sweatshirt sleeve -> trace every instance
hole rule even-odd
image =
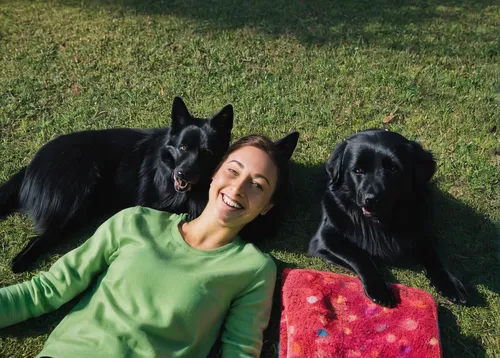
[[[93,236],[80,246],[66,254],[56,261],[48,271],[42,271],[30,280],[25,282],[6,287],[0,289],[0,329],[23,321],[29,318],[38,316],[56,309],[72,299],[85,290],[96,276],[104,271],[110,264],[118,252],[120,235],[123,231],[131,212],[135,209],[124,209],[109,219],[98,228]]]
[[[272,306],[273,295],[276,279],[276,264],[269,258],[257,272],[252,281],[240,296],[235,299],[232,303],[225,322],[221,336],[222,344],[222,354],[223,358],[259,357],[262,348],[263,340],[263,332],[268,325]]]

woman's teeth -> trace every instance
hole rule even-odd
[[[223,202],[228,205],[234,208],[238,209],[242,209],[243,207],[238,203],[234,201],[233,201],[225,195],[223,193],[222,198]]]

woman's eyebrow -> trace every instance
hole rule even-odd
[[[244,167],[244,165],[240,162],[236,160],[232,160],[228,163],[236,163],[239,167],[243,169]]]
[[[269,181],[264,175],[260,174],[255,174],[255,177],[264,179],[270,187],[270,183]],[[234,163],[238,165],[241,169],[243,169],[245,168],[244,165],[240,162],[236,160],[232,160],[228,163]]]

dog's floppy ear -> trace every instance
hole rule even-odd
[[[220,111],[213,116],[210,120],[211,125],[216,128],[222,129],[226,129],[227,131],[231,131],[233,124],[234,115],[233,106],[230,104],[225,105]]]
[[[174,132],[186,125],[187,121],[191,116],[184,102],[180,97],[176,96],[173,101],[171,117],[172,121],[171,126]]]
[[[418,182],[423,183],[427,183],[431,179],[434,174],[436,170],[436,163],[431,152],[423,149],[423,147],[418,143],[410,140],[410,151],[412,154],[414,166],[414,176]]]
[[[347,145],[347,141],[343,141],[336,146],[332,152],[327,162],[326,166],[326,170],[329,176],[334,184],[338,184],[341,178],[342,164],[345,150]]]
[[[295,131],[286,136],[274,142],[275,145],[278,149],[286,158],[290,159],[296,147],[299,137],[299,132]]]

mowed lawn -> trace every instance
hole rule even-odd
[[[295,199],[279,236],[262,248],[276,257],[280,270],[288,266],[347,273],[306,254],[308,242],[318,222],[322,166],[335,144],[358,130],[382,126],[419,141],[434,153],[439,165],[434,181],[437,196],[436,227],[448,266],[468,287],[470,304],[458,307],[438,296],[420,270],[392,269],[386,273],[388,280],[427,290],[437,299],[444,357],[500,357],[500,253],[499,249],[500,79],[500,2],[493,0],[402,1],[280,0],[273,1],[199,0],[176,1],[160,0],[52,0],[40,1],[0,0],[0,183],[26,164],[40,146],[56,136],[73,131],[117,127],[167,127],[173,96],[181,95],[194,115],[208,116],[230,102],[235,108],[234,138],[256,132],[277,138],[295,129],[301,132],[293,167]],[[12,275],[8,263],[34,233],[31,221],[18,214],[0,222],[0,287],[22,281],[47,268],[62,253],[78,244],[74,241],[47,256],[33,272]],[[0,357],[31,357],[40,351],[50,331],[70,309],[71,303],[56,312],[0,331]],[[272,319],[265,337],[264,357],[278,356],[279,294],[276,298]]]

